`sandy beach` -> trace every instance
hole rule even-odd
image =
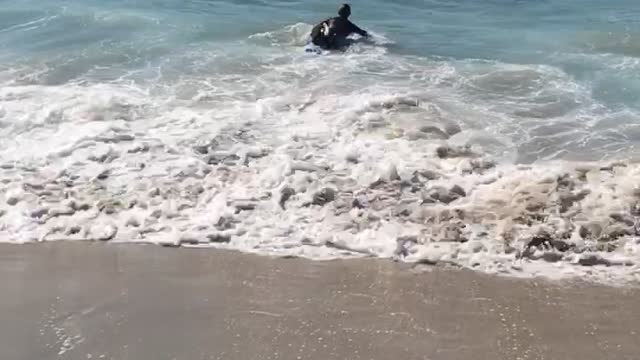
[[[573,282],[554,283],[544,280],[521,280],[493,277],[460,270],[433,268],[412,269],[409,265],[375,260],[316,262],[299,259],[280,259],[213,250],[171,249],[154,246],[52,243],[32,246],[0,245],[0,280],[4,288],[0,297],[0,358],[5,360],[32,359],[112,359],[116,360],[205,359],[530,359],[636,359],[640,349],[640,313],[637,309],[640,292],[636,289],[607,287]]]

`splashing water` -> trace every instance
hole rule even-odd
[[[432,264],[442,263],[512,276],[585,277],[599,281],[630,282],[640,279],[640,166],[636,160],[639,141],[640,80],[637,44],[640,8],[632,2],[620,8],[562,2],[439,2],[354,6],[354,21],[373,32],[373,40],[358,40],[348,51],[320,56],[303,52],[312,24],[335,11],[318,2],[305,2],[302,9],[279,3],[166,1],[147,6],[121,0],[89,4],[70,2],[63,8],[52,1],[6,4],[0,20],[0,104],[0,240],[12,242],[71,240],[146,242],[177,246],[232,248],[250,252],[324,259],[340,257],[372,256]],[[591,32],[583,32],[585,18],[593,24]]]

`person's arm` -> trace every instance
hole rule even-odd
[[[368,37],[369,35],[367,31],[363,30],[350,21],[349,20],[350,31],[351,33],[355,33],[363,37]]]

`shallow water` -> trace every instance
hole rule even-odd
[[[229,247],[252,251],[321,258],[360,255],[449,262],[490,272],[553,276],[593,274],[598,278],[637,279],[640,254],[637,237],[640,192],[637,183],[640,167],[636,163],[640,133],[640,6],[633,1],[450,1],[353,3],[353,21],[375,34],[371,40],[358,40],[346,53],[317,56],[302,51],[312,24],[334,13],[336,5],[318,1],[163,1],[152,2],[122,1],[3,1],[0,13],[0,237],[11,242],[61,239],[135,241]],[[526,248],[533,238],[553,239],[547,250]],[[603,266],[584,268],[592,260]]]

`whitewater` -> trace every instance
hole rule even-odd
[[[432,265],[445,265],[516,277],[579,278],[615,284],[638,283],[640,273],[640,6],[632,1],[427,1],[352,3],[354,22],[373,33],[372,39],[358,39],[345,53],[310,54],[303,51],[312,24],[334,14],[338,5],[317,1],[161,1],[147,4],[126,0],[94,1],[2,1],[0,23],[0,241],[14,243],[53,241],[101,241],[232,249],[253,253],[321,260],[369,256]]]

